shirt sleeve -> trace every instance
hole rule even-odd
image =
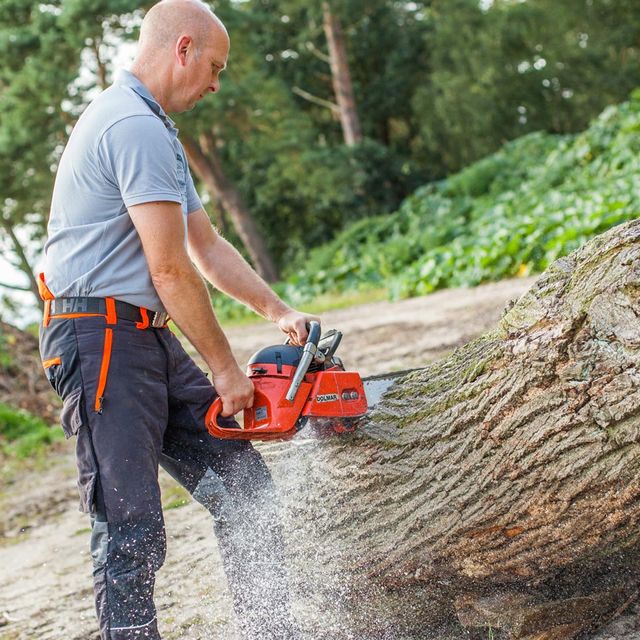
[[[187,170],[187,213],[189,214],[194,212],[204,207],[196,190],[191,174],[189,170]]]
[[[161,121],[153,115],[133,115],[117,122],[106,131],[98,143],[98,154],[106,178],[114,183],[120,190],[123,201],[127,207],[154,201],[169,201],[181,203],[182,197],[178,177],[176,151],[170,136]]]

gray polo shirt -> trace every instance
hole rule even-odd
[[[97,97],[86,109],[76,124],[61,158],[54,187],[45,253],[44,271],[47,284],[56,297],[69,296],[111,297],[156,311],[165,310],[152,283],[140,239],[127,211],[127,207],[153,201],[170,201],[182,204],[186,240],[187,215],[202,207],[191,177],[183,148],[177,137],[178,130],[146,87],[131,73],[122,71],[114,84]]]

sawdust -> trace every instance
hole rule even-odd
[[[91,588],[91,565],[88,547],[88,519],[78,512],[72,442],[67,442],[55,453],[45,469],[16,475],[12,484],[0,488],[0,558],[0,640],[97,640]],[[336,327],[345,333],[339,353],[349,368],[357,369],[364,375],[416,367],[441,356],[495,325],[506,303],[522,294],[531,284],[531,280],[511,280],[467,290],[442,291],[427,297],[392,303],[377,303],[326,313],[323,317],[325,328]],[[184,506],[165,511],[168,542],[166,566],[158,573],[156,592],[160,625],[165,640],[208,640],[214,638],[237,639],[237,635],[232,608],[208,515],[196,504],[190,502]],[[281,335],[272,325],[262,324],[227,331],[238,361],[243,364],[260,347],[281,342]],[[304,640],[337,639],[354,637],[331,626],[322,611],[314,611],[309,594],[299,594],[297,608],[305,630]],[[638,616],[628,615],[597,636],[602,640],[631,640],[638,637]],[[163,492],[175,491],[172,480],[162,473]],[[450,639],[464,637],[462,630],[451,631]],[[288,532],[290,544],[295,544],[295,532]],[[276,483],[282,484],[283,478],[276,475]],[[426,631],[423,640],[433,637]]]

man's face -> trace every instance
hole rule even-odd
[[[226,66],[229,49],[229,42],[226,34],[218,31],[200,48],[199,55],[191,55],[183,69],[183,78],[180,111],[186,111],[192,109],[196,103],[210,93],[214,93],[219,90],[220,82],[219,76]]]

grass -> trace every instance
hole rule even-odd
[[[175,484],[163,490],[163,508],[167,510],[180,508],[186,506],[191,500],[188,492],[182,486]]]
[[[303,305],[303,310],[308,313],[321,314],[327,311],[336,310],[369,303],[384,301],[388,301],[389,297],[389,291],[385,288],[374,288],[376,289],[361,290],[336,294],[323,294],[317,297],[313,302],[308,305]]]
[[[14,361],[11,350],[16,341],[15,336],[6,333],[0,329],[0,368],[6,369],[14,365]]]
[[[16,458],[20,460],[30,459],[42,453],[53,443],[64,439],[61,429],[53,428],[36,416],[24,410],[15,408],[5,403],[0,403],[0,453],[12,458]]]

